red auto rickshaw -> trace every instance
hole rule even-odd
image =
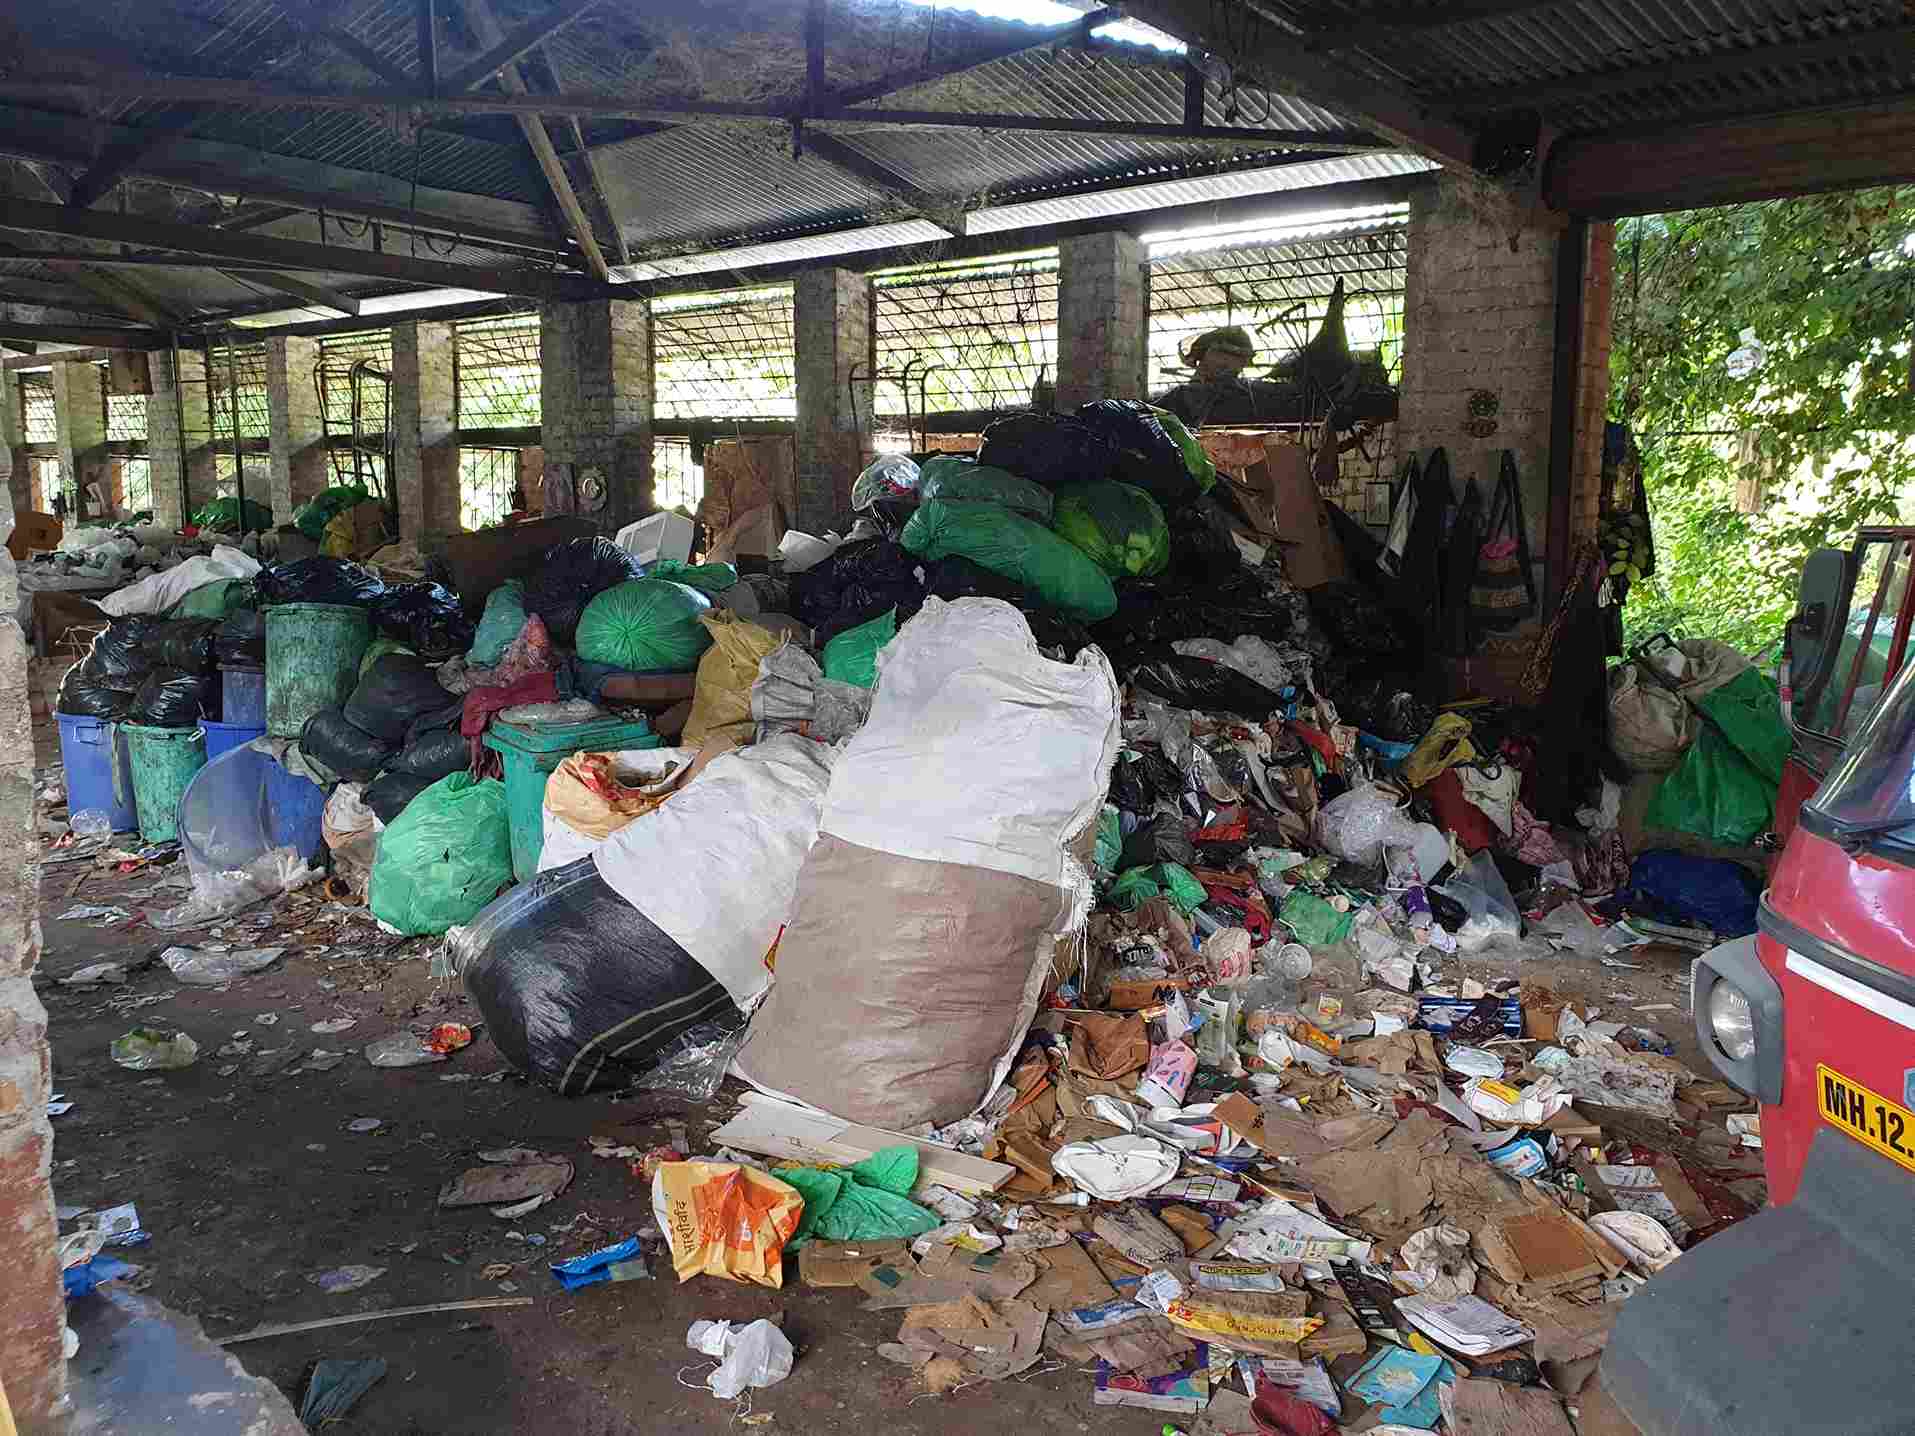
[[[1909,592],[1915,528],[1866,528],[1851,552],[1823,551],[1810,557],[1788,642],[1794,744],[1778,800],[1776,828],[1786,841],[1760,905],[1758,933],[1713,948],[1693,965],[1692,1005],[1700,1043],[1724,1078],[1758,1100],[1770,1207],[1699,1244],[1632,1297],[1619,1316],[1603,1362],[1603,1385],[1646,1436],[1758,1436],[1826,1432],[1855,1436],[1915,1432],[1915,1410],[1900,1381],[1915,1347],[1908,1311],[1915,1298],[1915,665],[1905,663],[1915,605]]]

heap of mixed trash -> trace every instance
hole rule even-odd
[[[1381,1426],[1428,1429],[1518,1407],[1545,1429],[1589,1377],[1617,1305],[1691,1244],[1759,1201],[1758,1131],[1743,1096],[1677,1062],[1653,1020],[1561,997],[1516,960],[1560,956],[1600,971],[1652,936],[1699,946],[1753,927],[1754,883],[1736,864],[1624,846],[1617,784],[1572,764],[1535,712],[1503,704],[1430,705],[1412,608],[1379,599],[1375,555],[1345,555],[1360,577],[1297,588],[1279,544],[1258,540],[1203,447],[1161,411],[1115,402],[999,421],[976,457],[881,458],[856,481],[851,535],[790,535],[766,573],[638,556],[608,539],[575,539],[536,555],[463,626],[443,589],[417,590],[395,620],[378,577],[323,556],[259,572],[271,689],[275,603],[366,608],[385,637],[273,755],[325,790],[323,836],[335,878],[396,933],[448,935],[434,971],[463,981],[503,1055],[560,1094],[654,1088],[709,1102],[729,1074],[752,1089],[706,1153],[621,1151],[651,1192],[657,1228],[553,1269],[570,1286],[642,1273],[645,1249],[691,1276],[842,1287],[901,1320],[882,1352],[938,1392],[1055,1362],[1095,1363],[1095,1401],[1207,1416],[1217,1431],[1324,1432],[1374,1406]],[[782,1332],[693,1328],[725,1396],[793,1370]]]

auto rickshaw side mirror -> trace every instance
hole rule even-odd
[[[1841,626],[1840,614],[1847,582],[1848,553],[1834,548],[1812,551],[1803,564],[1796,612],[1790,623],[1791,670],[1798,688],[1806,684],[1820,669],[1824,652],[1832,639],[1839,639]]]

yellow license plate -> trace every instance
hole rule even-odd
[[[1818,1108],[1823,1119],[1848,1135],[1908,1169],[1915,1172],[1915,1113],[1859,1084],[1826,1066],[1817,1064]]]

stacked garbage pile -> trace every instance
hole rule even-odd
[[[111,621],[94,638],[84,659],[65,674],[55,700],[57,713],[168,728],[191,728],[205,719],[219,720],[223,712],[219,665],[263,662],[264,635],[256,613],[242,607],[224,616],[201,615],[166,618],[139,613]]]

